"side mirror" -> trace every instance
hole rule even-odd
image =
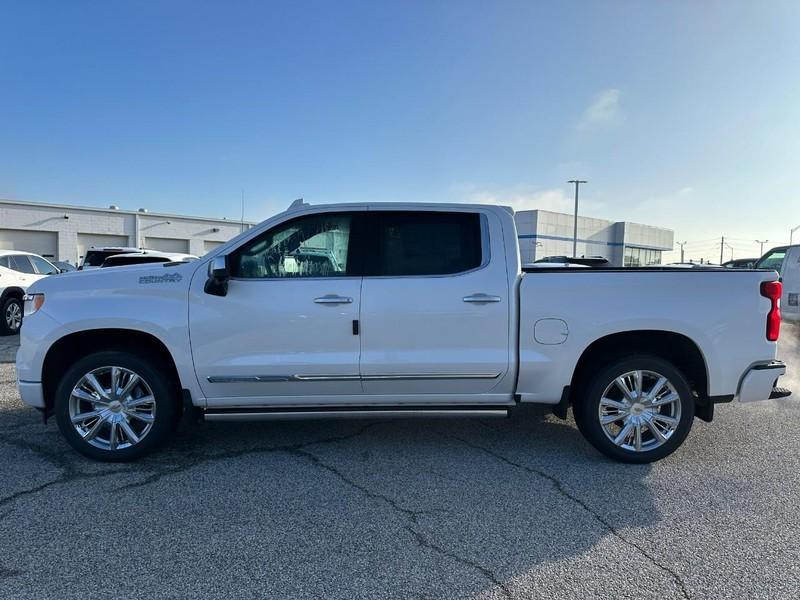
[[[209,263],[208,268],[208,278],[204,287],[205,292],[212,295],[223,296],[227,296],[228,286],[228,281],[230,277],[230,272],[228,266],[227,254],[214,257]]]

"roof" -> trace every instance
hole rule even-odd
[[[13,255],[25,255],[40,256],[33,253],[27,252],[25,251],[0,249],[0,256]]]
[[[182,215],[170,213],[154,212],[149,211],[143,212],[138,210],[124,209],[115,209],[99,207],[83,206],[64,204],[56,204],[41,202],[6,199],[0,199],[0,205],[14,205],[71,211],[98,212],[112,214],[124,214],[165,218],[197,220],[216,223],[225,222],[235,225],[243,222],[236,219],[219,218],[200,216]],[[244,224],[251,226],[255,225],[255,222],[247,221],[243,221]]]

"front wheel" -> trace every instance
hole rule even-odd
[[[21,299],[10,297],[1,304],[0,311],[0,335],[14,335],[18,334],[21,327],[23,315],[23,307]]]
[[[135,354],[119,351],[104,351],[92,354],[78,361],[66,372],[57,388],[55,400],[55,414],[59,428],[70,445],[85,456],[98,460],[115,462],[133,460],[150,452],[168,437],[176,416],[177,403],[172,385],[149,361]]]
[[[599,371],[584,388],[574,407],[576,421],[580,430],[590,443],[602,453],[617,460],[632,463],[648,463],[668,456],[680,446],[690,431],[694,417],[694,396],[684,375],[669,362],[655,356],[642,355],[618,359]]]

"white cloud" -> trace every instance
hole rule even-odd
[[[535,189],[518,187],[509,189],[496,191],[475,191],[467,196],[466,201],[477,203],[511,206],[515,211],[539,209],[572,214],[574,208],[574,199],[573,192],[567,189],[556,188],[546,189]],[[587,211],[599,211],[604,205],[581,196],[579,213],[588,216]]]
[[[612,125],[622,121],[623,115],[620,106],[620,91],[615,88],[609,88],[599,92],[584,112],[578,124],[578,129],[583,130],[592,129],[598,127]]]

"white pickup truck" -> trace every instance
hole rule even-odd
[[[37,282],[29,289],[17,360],[18,387],[23,401],[55,417],[64,436],[75,449],[94,459],[118,461],[140,457],[168,438],[185,407],[209,420],[277,419],[412,416],[504,416],[520,403],[548,404],[563,418],[571,405],[580,430],[597,449],[615,459],[631,462],[655,461],[673,452],[686,438],[695,417],[711,421],[716,402],[761,400],[790,393],[775,386],[786,367],[776,360],[781,286],[775,271],[630,268],[521,268],[513,210],[499,206],[423,204],[295,206],[247,231],[199,260],[71,273]]]
[[[771,249],[756,262],[755,268],[774,270],[780,275],[783,288],[781,303],[781,314],[784,321],[800,325],[800,245],[789,245]]]

